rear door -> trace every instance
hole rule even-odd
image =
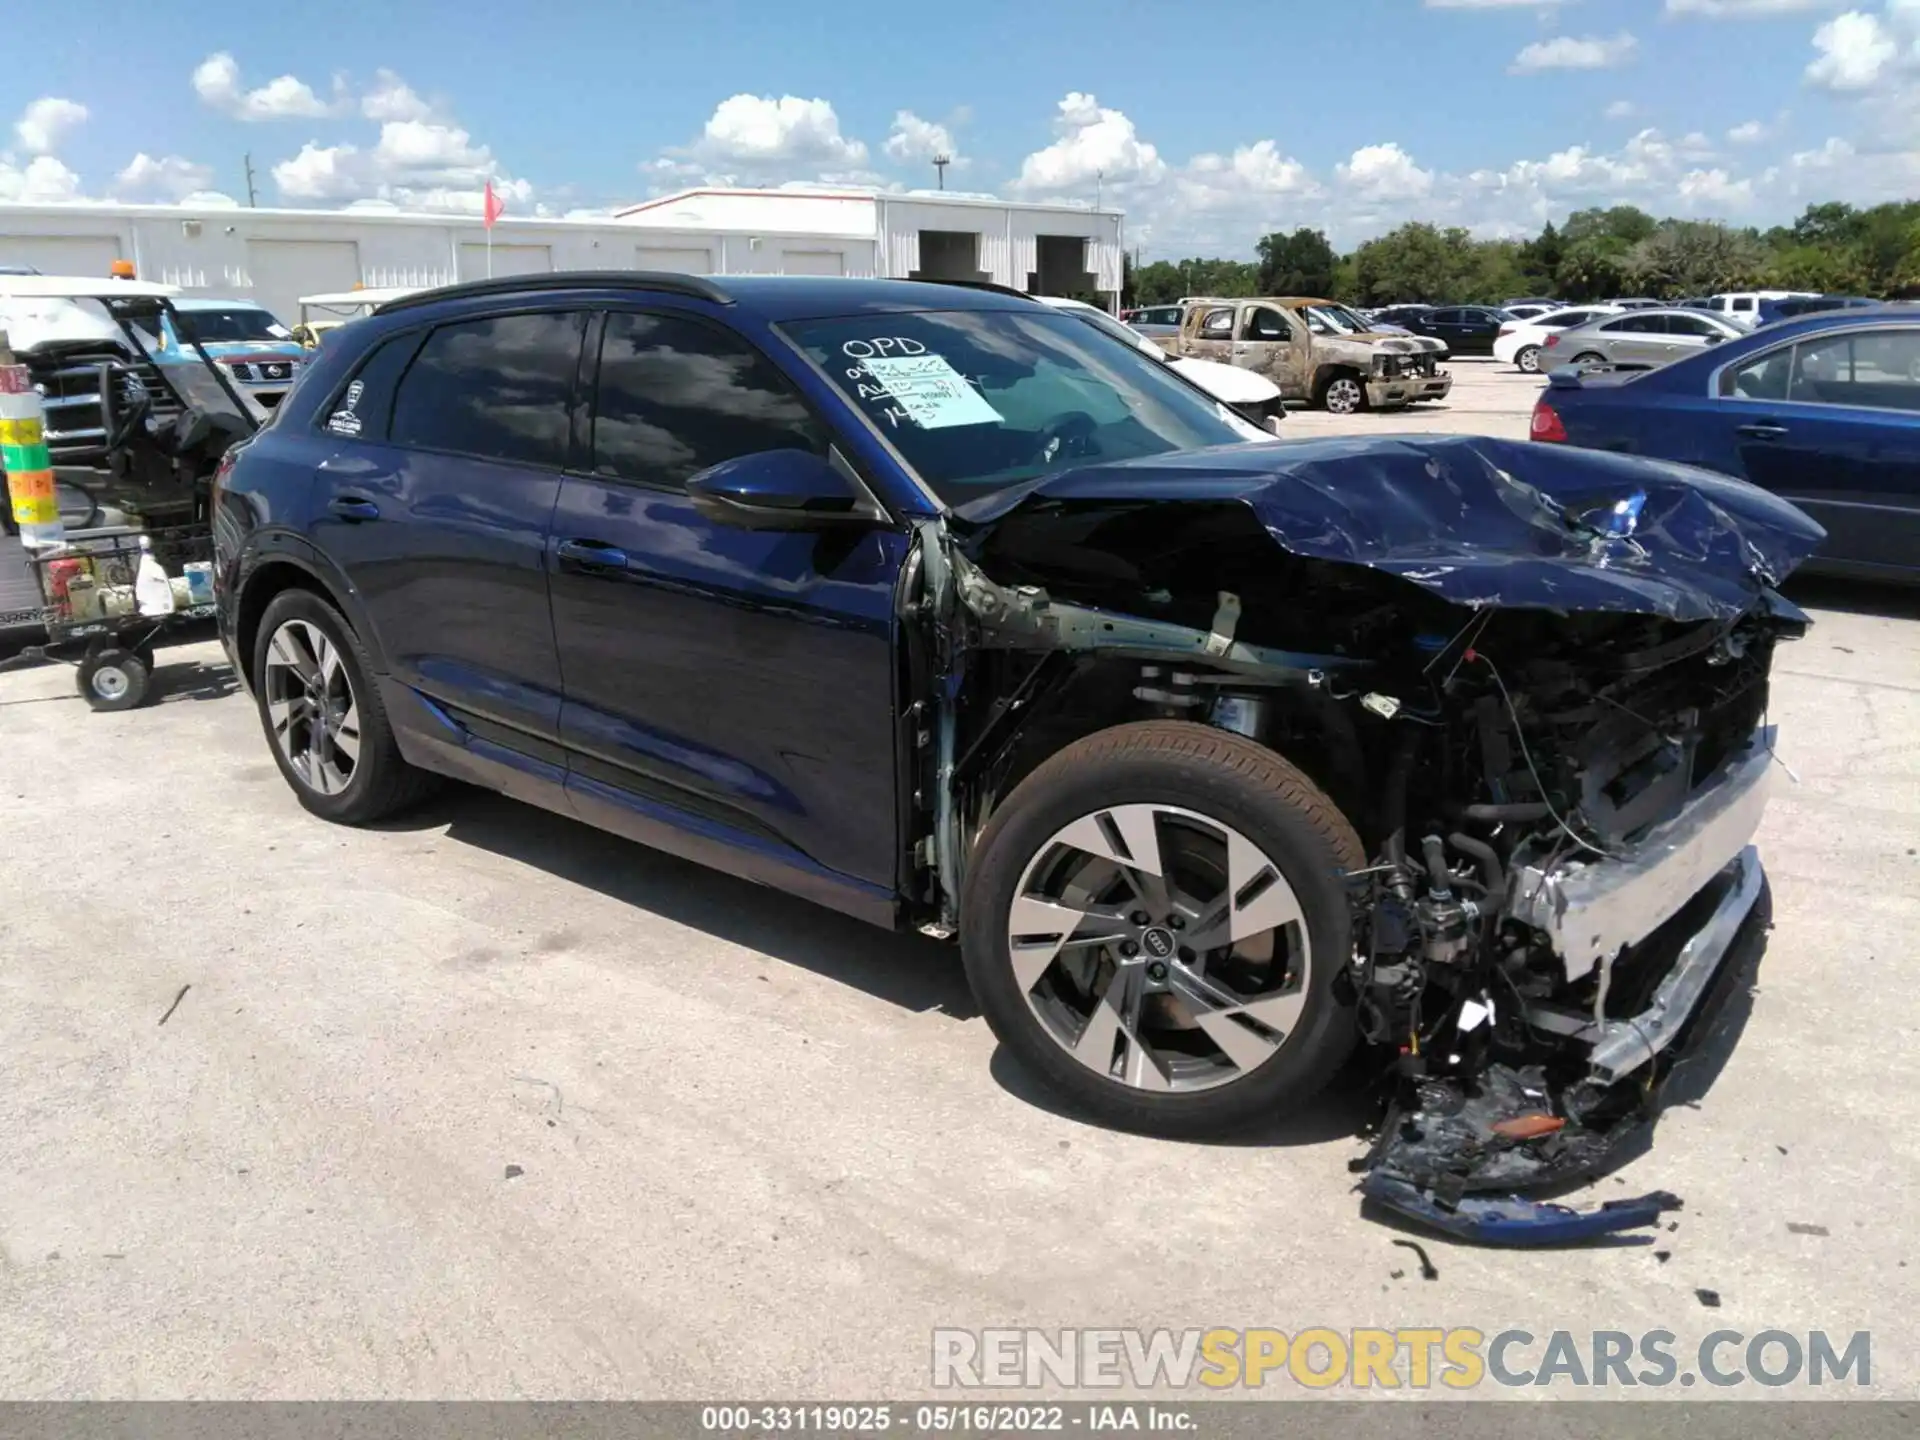
[[[1829,531],[1820,558],[1853,565],[1911,572],[1920,568],[1920,325],[1812,337],[1761,353],[1722,372],[1714,448],[1733,462],[1718,464],[1801,506]]]
[[[537,309],[464,319],[394,337],[373,352],[323,427],[341,446],[320,468],[309,537],[342,567],[370,615],[394,678],[428,696],[479,738],[555,766],[561,693],[548,590],[546,539],[570,443],[572,409],[586,315],[579,310]]]
[[[1240,318],[1239,338],[1233,346],[1233,363],[1271,379],[1286,398],[1303,398],[1307,393],[1307,342],[1301,321],[1278,307],[1265,304],[1254,304],[1243,307]]]
[[[827,453],[831,437],[788,377],[743,335],[707,319],[669,310],[616,310],[603,316],[591,421],[583,423],[581,460],[562,485],[552,534],[553,618],[567,695],[561,733],[570,756],[569,795],[584,818],[635,838],[687,848],[687,835],[712,835],[736,857],[750,851],[785,867],[782,883],[805,892],[808,876],[863,882],[890,905],[897,867],[894,767],[894,605],[908,537],[889,527],[784,533],[736,528],[704,518],[685,491],[688,476],[739,455],[792,447]]]

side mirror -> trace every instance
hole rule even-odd
[[[876,518],[862,504],[851,483],[822,456],[801,449],[780,449],[741,456],[719,463],[687,479],[686,488],[695,508],[707,519],[745,529],[798,531],[870,523]]]
[[[1711,333],[1704,337],[1705,344],[1710,345],[1715,345],[1722,342],[1725,337],[1717,333]]]

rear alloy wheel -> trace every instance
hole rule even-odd
[[[1600,364],[1608,363],[1605,356],[1597,352],[1584,352],[1574,357],[1573,363],[1577,365]]]
[[[1536,345],[1529,345],[1520,350],[1515,357],[1515,364],[1523,374],[1538,374],[1540,370],[1541,348]]]
[[[359,640],[342,616],[320,596],[306,590],[289,590],[274,598],[261,620],[253,671],[261,721],[280,768],[304,808],[324,818],[345,824],[367,824],[414,804],[434,786],[435,778],[408,765],[400,754]]]
[[[1357,413],[1366,408],[1366,396],[1364,387],[1357,377],[1343,375],[1336,377],[1327,383],[1322,392],[1322,404],[1330,414],[1347,415]]]
[[[1356,1034],[1341,984],[1351,942],[1341,871],[1361,865],[1359,841],[1331,802],[1280,756],[1238,736],[1189,723],[1155,722],[1108,730],[1063,751],[1018,786],[981,839],[962,908],[963,951],[970,980],[995,1033],[1032,1069],[1103,1122],[1181,1138],[1241,1128],[1309,1099],[1337,1070]]]

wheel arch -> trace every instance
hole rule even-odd
[[[1362,369],[1349,361],[1328,361],[1316,366],[1311,387],[1311,395],[1316,405],[1323,399],[1327,387],[1337,378],[1351,377],[1365,383],[1366,375]]]
[[[234,658],[250,691],[258,680],[253,670],[260,623],[270,603],[287,590],[305,590],[319,595],[339,610],[361,641],[381,674],[387,669],[379,641],[357,593],[336,566],[305,548],[277,548],[257,556],[246,572],[234,612]]]

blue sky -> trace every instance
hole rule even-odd
[[[481,181],[492,175],[515,216],[603,208],[700,182],[930,185],[935,150],[957,156],[949,187],[1036,199],[1104,200],[1127,209],[1130,239],[1149,254],[1246,253],[1264,230],[1313,223],[1347,246],[1407,218],[1431,218],[1488,234],[1525,233],[1582,205],[1633,202],[1657,211],[1769,224],[1823,198],[1867,202],[1920,194],[1920,0],[1117,0],[970,0],[960,5],[801,5],[744,0],[463,0],[339,0],[323,6],[69,3],[9,6],[0,124],[0,200],[245,198],[242,155],[252,153],[260,204],[476,208]]]

